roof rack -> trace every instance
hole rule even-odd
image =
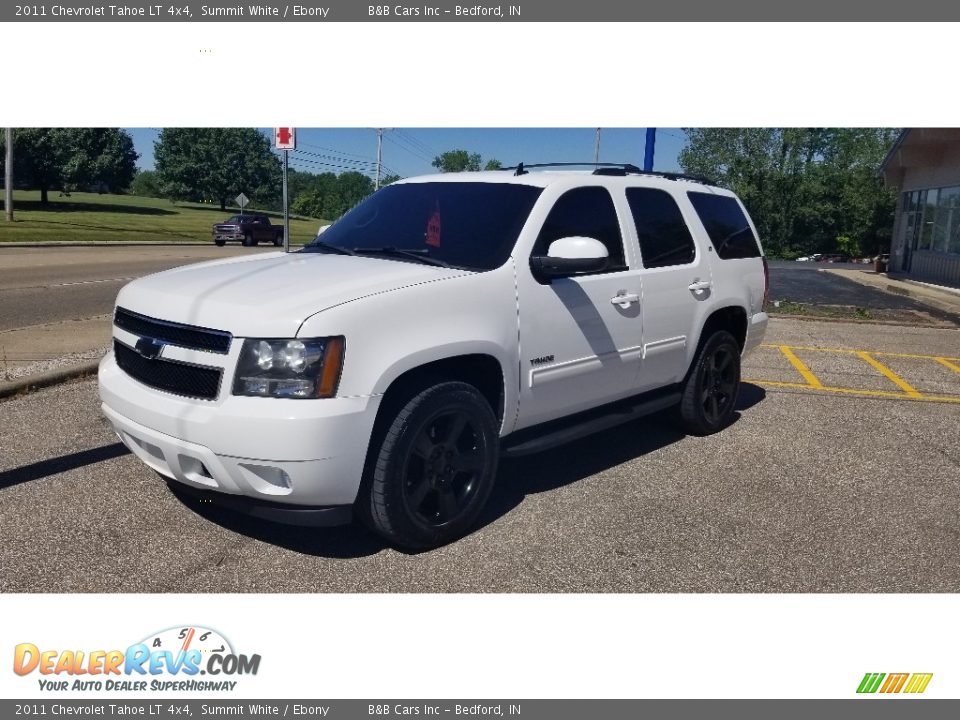
[[[598,175],[616,176],[639,175],[658,177],[673,180],[683,180],[710,185],[716,184],[712,179],[703,176],[678,173],[655,171],[645,171],[630,163],[586,162],[562,162],[527,164],[521,162],[517,166],[500,168],[505,171],[512,170],[515,176],[527,174],[529,168],[566,167],[594,167],[593,174]]]

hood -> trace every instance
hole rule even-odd
[[[378,258],[314,253],[286,253],[278,252],[188,265],[134,280],[120,291],[117,300],[119,306],[153,318],[227,331],[238,337],[293,337],[307,317],[332,307],[364,297],[388,292],[409,286],[472,274],[467,271]]]

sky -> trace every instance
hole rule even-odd
[[[596,128],[557,128],[545,129],[523,128],[391,128],[384,131],[382,157],[383,173],[408,177],[436,172],[431,165],[433,158],[445,151],[459,149],[481,154],[483,163],[490,159],[497,159],[505,166],[543,162],[589,162],[593,160]],[[372,177],[375,172],[377,132],[372,128],[329,129],[315,128],[297,128],[297,150],[290,155],[290,166],[295,169],[315,173],[357,170]],[[623,162],[643,166],[646,128],[601,128],[600,161],[605,162]],[[677,128],[662,128],[657,131],[654,164],[655,171],[679,171],[677,156],[686,143],[684,132]],[[161,131],[156,128],[128,128],[140,157],[137,165],[142,169],[154,169],[153,145]],[[272,129],[262,128],[263,132],[272,137]]]

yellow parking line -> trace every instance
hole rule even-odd
[[[960,366],[957,365],[951,362],[946,358],[942,357],[937,357],[936,360],[938,362],[950,369],[960,374]]]
[[[890,369],[871,356],[868,352],[860,351],[855,354],[862,359],[900,388],[907,394],[913,397],[919,397],[923,395],[897,375]]]
[[[960,396],[943,396],[918,394],[910,395],[900,392],[866,390],[825,386],[814,388],[808,384],[758,379],[745,379],[742,381],[761,385],[775,387],[780,387],[829,392],[856,396],[871,397],[946,403],[960,403]]]
[[[798,372],[807,382],[810,386],[816,389],[822,389],[823,385],[820,381],[810,370],[792,351],[789,346],[781,345],[780,349],[782,353],[790,362]]]
[[[807,346],[787,346],[793,350],[857,354],[861,352],[868,352],[872,355],[879,356],[938,360],[945,359],[949,361],[956,361],[960,362],[960,357],[926,355],[920,354],[899,353],[879,351],[865,351],[852,349],[834,348],[830,348]],[[770,348],[781,348],[781,345],[769,344],[762,344],[761,347]]]

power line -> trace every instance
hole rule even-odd
[[[427,156],[421,151],[405,143],[401,144],[402,137],[398,138],[388,135],[387,134],[386,139],[404,151],[422,161],[430,163],[434,159]]]

